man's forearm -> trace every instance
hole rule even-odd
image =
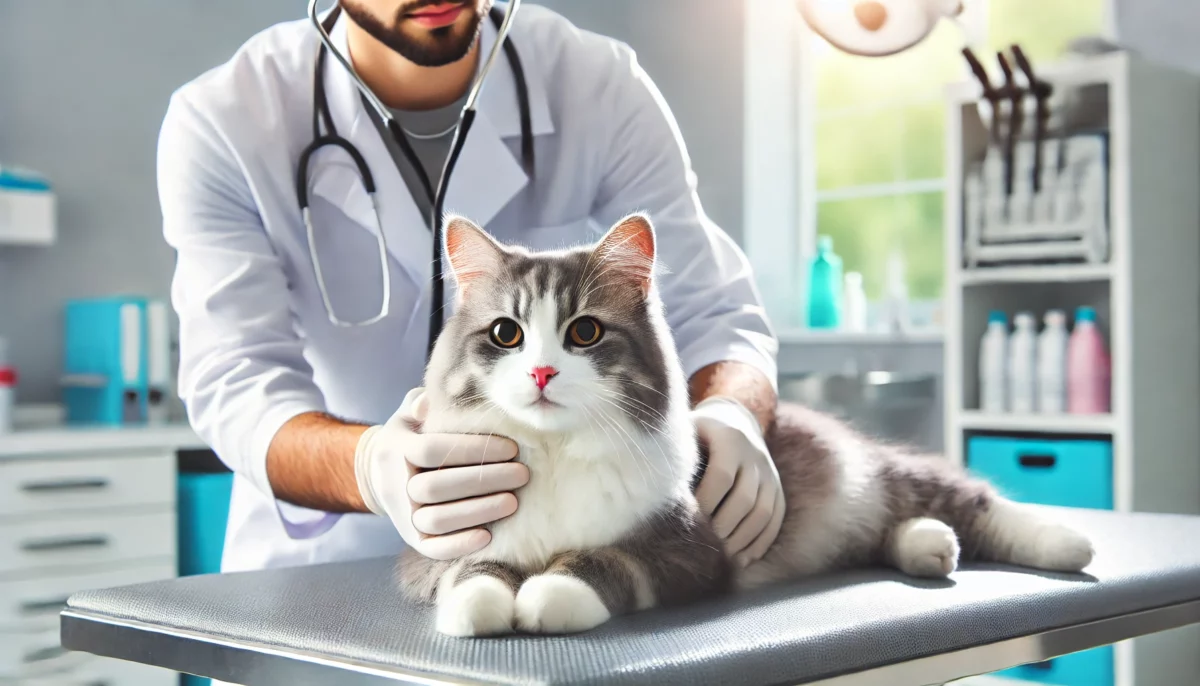
[[[710,396],[721,395],[732,397],[742,403],[756,418],[765,432],[774,420],[777,403],[777,396],[770,381],[761,371],[750,365],[738,362],[725,361],[709,365],[696,372],[691,378],[689,384],[691,399],[693,405]]]
[[[326,414],[311,412],[292,417],[275,435],[267,454],[267,476],[276,498],[302,507],[329,512],[367,512],[357,485],[354,462],[358,440],[368,426],[342,422]]]

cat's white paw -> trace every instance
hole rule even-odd
[[[584,631],[595,627],[607,621],[612,616],[592,586],[577,578],[565,575],[547,574],[532,577],[524,582],[516,596],[516,622],[519,629],[528,632],[558,634]]]
[[[515,598],[509,586],[495,577],[487,576],[478,576],[465,580],[438,596],[436,612],[436,628],[441,633],[457,637],[488,636],[512,633],[515,613]]]
[[[955,571],[958,562],[960,550],[956,535],[949,526],[938,520],[926,518],[919,518],[903,523],[894,534],[894,554],[896,566],[903,572],[912,576],[925,577],[945,577]]]
[[[1038,528],[1034,544],[1036,559],[1034,566],[1045,570],[1065,572],[1080,572],[1094,560],[1095,551],[1090,539],[1075,530],[1061,524],[1045,523]]]

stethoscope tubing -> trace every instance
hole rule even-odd
[[[499,51],[503,49],[514,73],[521,119],[523,163],[528,174],[533,175],[534,162],[528,92],[520,60],[507,35],[520,0],[510,0],[502,19],[497,22],[497,38],[468,94],[437,186],[432,185],[398,122],[333,44],[330,33],[341,7],[335,6],[323,23],[317,18],[316,0],[310,0],[308,7],[309,19],[316,28],[321,41],[314,76],[313,140],[301,153],[296,181],[296,190],[317,283],[329,321],[339,327],[366,326],[379,321],[389,314],[391,293],[387,246],[380,219],[374,178],[361,153],[336,131],[325,93],[323,71],[326,54],[331,53],[352,77],[358,91],[384,123],[408,162],[414,168],[431,204],[431,216],[427,218],[433,234],[430,325],[426,356],[430,355],[442,328],[444,319],[444,282],[442,276],[442,240],[445,197],[449,181],[475,118],[478,97]],[[316,249],[307,188],[309,162],[314,152],[327,145],[337,146],[349,154],[358,170],[375,212],[377,241],[383,273],[383,300],[379,314],[364,321],[348,322],[337,317],[327,290]],[[323,124],[327,133],[320,133]]]

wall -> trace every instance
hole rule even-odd
[[[1200,43],[1195,39],[1200,28],[1200,4],[1191,0],[1110,0],[1113,4],[1117,37],[1120,43],[1136,50],[1149,59],[1200,73]]]
[[[275,22],[302,17],[306,4],[298,0],[208,0],[204,2],[149,0],[0,0],[0,162],[34,168],[52,176],[60,194],[60,241],[51,248],[0,248],[0,335],[10,339],[11,356],[22,373],[18,402],[48,402],[56,400],[61,348],[60,308],[71,297],[130,292],[166,296],[174,263],[173,253],[162,240],[154,177],[156,137],[168,97],[177,86],[227,58],[247,37]],[[690,148],[700,181],[700,194],[712,216],[734,236],[741,237],[742,205],[741,4],[715,0],[551,0],[544,3],[583,26],[622,39],[634,47],[671,104]]]

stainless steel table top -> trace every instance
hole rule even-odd
[[[430,608],[409,604],[397,593],[388,559],[181,579],[80,593],[71,598],[61,620],[64,647],[250,685],[443,683],[470,684],[817,684],[897,686],[940,683],[1200,621],[1200,517],[1065,510],[1055,511],[1094,537],[1099,555],[1085,575],[1057,575],[996,566],[966,566],[945,581],[917,581],[885,569],[860,570],[705,603],[674,611],[653,611],[618,619],[592,632],[572,636],[452,639],[433,632]]]

